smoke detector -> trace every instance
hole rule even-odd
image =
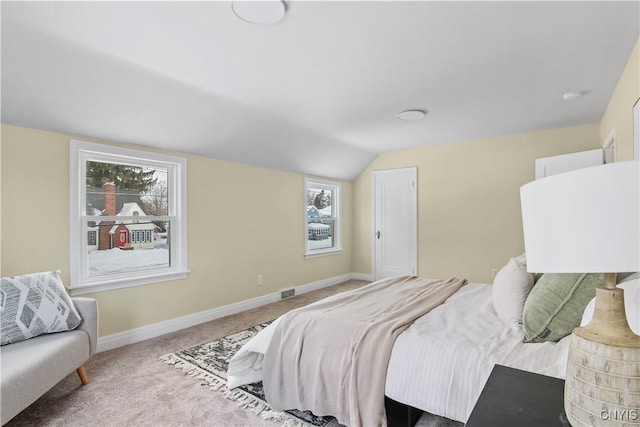
[[[568,92],[563,95],[563,99],[566,101],[570,101],[578,99],[585,95],[588,92],[584,91],[575,91],[571,92]]]

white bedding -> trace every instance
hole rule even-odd
[[[564,379],[569,343],[569,336],[556,343],[523,343],[522,326],[515,324],[507,325],[499,319],[492,305],[491,284],[467,284],[443,304],[416,321],[396,339],[387,372],[385,394],[392,399],[437,415],[463,422],[467,420],[494,365],[499,364]]]
[[[387,372],[385,394],[392,399],[437,415],[463,422],[468,418],[494,365],[500,364],[564,379],[569,341],[569,336],[556,343],[522,343],[523,333],[521,325],[507,325],[499,319],[492,305],[491,284],[467,284],[444,303],[416,321],[398,337],[393,348]],[[262,380],[262,361],[274,329],[273,324],[265,328],[243,347],[230,361],[228,371],[228,389]]]

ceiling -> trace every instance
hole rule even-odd
[[[186,152],[305,174],[352,181],[380,152],[599,122],[639,34],[640,2],[510,2],[286,1],[287,13],[281,22],[271,25],[253,25],[236,18],[229,2],[1,2],[2,69],[2,123]],[[400,121],[395,115],[409,108],[429,111],[422,121]],[[562,101],[564,92],[586,90],[586,96],[572,102]]]

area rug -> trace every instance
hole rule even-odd
[[[308,411],[273,411],[265,399],[262,382],[242,386],[230,391],[227,387],[227,372],[228,362],[242,346],[261,330],[272,322],[266,322],[229,335],[213,341],[195,346],[188,349],[165,355],[159,358],[164,362],[182,370],[186,374],[204,382],[213,390],[224,393],[226,398],[236,401],[238,405],[265,419],[281,420],[286,427],[333,427],[339,425],[334,417],[319,417]]]

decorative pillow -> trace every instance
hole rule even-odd
[[[496,274],[492,288],[492,299],[494,308],[500,319],[505,322],[510,323],[522,323],[522,317],[524,305],[528,295],[534,284],[534,275],[526,271],[526,259],[524,254],[518,257],[511,258],[507,264]]]
[[[632,331],[636,334],[640,335],[640,273],[636,273],[617,284],[617,287],[624,289],[625,310],[628,323]],[[586,326],[591,320],[593,316],[595,305],[595,297],[588,304],[585,309],[580,326]]]
[[[75,328],[81,323],[81,319],[76,309],[64,288],[59,271],[52,271],[12,277],[6,277],[1,279],[0,298],[1,345],[17,342],[43,334],[71,330]]]
[[[570,334],[574,328],[579,326],[584,310],[588,303],[595,295],[595,288],[603,283],[604,274],[566,273],[545,273],[538,281],[531,291],[525,303],[523,314],[523,327],[525,334],[524,342],[533,342],[556,341]]]

